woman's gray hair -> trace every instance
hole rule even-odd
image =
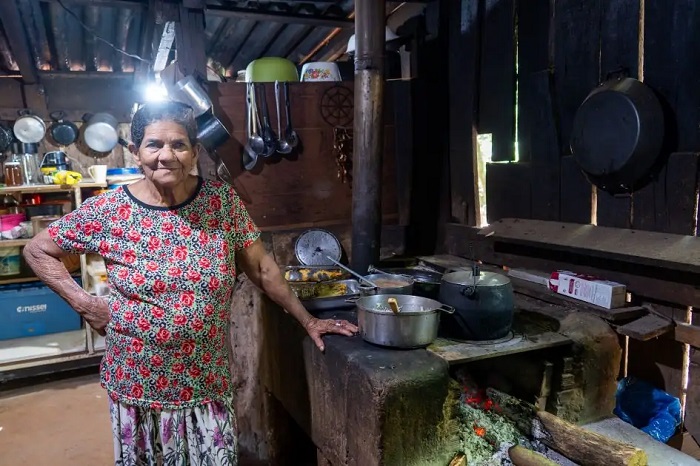
[[[197,124],[193,109],[189,106],[183,103],[171,101],[162,102],[146,103],[137,110],[132,119],[131,128],[131,138],[134,145],[138,149],[143,141],[146,127],[153,123],[161,121],[170,121],[182,125],[187,132],[191,144],[194,146],[197,141]]]

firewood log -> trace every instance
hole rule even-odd
[[[465,466],[467,465],[466,458],[465,454],[461,453],[459,453],[452,459],[448,466]]]
[[[584,429],[547,412],[538,410],[531,404],[507,394],[493,389],[487,389],[487,394],[498,406],[497,412],[512,421],[524,434],[536,439],[582,466],[646,466],[649,462],[645,451],[636,447]]]
[[[536,452],[521,446],[517,445],[509,448],[509,455],[511,460],[515,466],[557,466],[557,464],[544,456]]]

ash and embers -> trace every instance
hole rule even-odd
[[[467,464],[482,466],[511,466],[515,463],[511,461],[508,451],[513,445],[519,445],[542,454],[552,461],[563,466],[575,466],[577,465],[539,441],[530,439],[523,435],[512,422],[500,414],[501,410],[497,404],[486,395],[486,390],[478,387],[467,372],[460,372],[457,377],[462,387],[462,393],[459,406],[459,414],[461,422],[460,437],[462,450],[467,456]]]

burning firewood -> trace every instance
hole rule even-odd
[[[515,466],[558,466],[558,464],[550,460],[544,456],[536,452],[517,445],[510,448],[508,452],[511,460]]]
[[[581,428],[547,412],[536,409],[533,405],[509,395],[493,389],[486,389],[487,396],[498,405],[500,414],[512,420],[521,431],[583,466],[595,466],[599,465],[614,466],[646,466],[648,461],[646,452],[631,445],[619,442],[599,434]]]

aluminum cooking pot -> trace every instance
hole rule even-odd
[[[365,275],[364,278],[374,283],[377,287],[376,293],[380,295],[392,294],[409,295],[413,294],[414,279],[408,276],[400,275],[378,273],[376,274]]]
[[[481,272],[477,266],[470,270],[465,270],[448,273],[443,276],[440,287],[439,300],[455,308],[455,313],[444,320],[440,327],[441,334],[447,337],[463,340],[494,340],[507,336],[512,327],[514,311],[514,294],[511,282],[507,276],[492,272]]]
[[[95,151],[104,153],[112,151],[119,142],[118,127],[118,122],[116,118],[108,113],[98,113],[83,118],[86,120],[86,127],[84,133],[84,138],[85,142],[89,148]]]
[[[13,131],[15,136],[20,142],[27,143],[39,143],[44,138],[46,131],[46,126],[43,120],[39,117],[33,114],[28,110],[20,110],[19,113],[20,117],[15,122],[13,126]]]
[[[359,332],[364,340],[377,345],[398,348],[417,348],[424,347],[432,343],[437,337],[441,312],[453,313],[455,309],[437,301],[422,297],[402,295],[375,295],[358,298],[355,302],[357,308]],[[398,304],[400,312],[396,314],[389,308],[388,298],[395,298]]]

